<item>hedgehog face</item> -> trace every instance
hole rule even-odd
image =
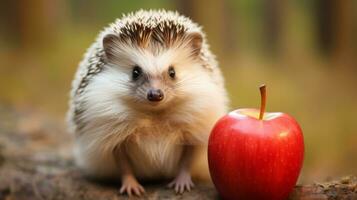
[[[128,80],[128,92],[130,93],[129,98],[124,98],[127,103],[132,104],[140,104],[140,107],[163,107],[172,101],[175,93],[175,90],[178,79],[175,66],[166,61],[166,55],[162,55],[157,57],[151,56],[143,62],[139,62],[139,58],[143,60],[143,57],[138,58],[135,63],[130,69],[127,74]],[[135,105],[136,107],[139,105]]]
[[[162,109],[177,105],[191,98],[192,93],[200,92],[195,90],[197,82],[206,76],[204,74],[207,69],[204,69],[199,55],[201,50],[202,36],[197,33],[192,33],[183,36],[167,46],[156,41],[151,41],[145,46],[139,46],[138,43],[132,43],[132,40],[124,40],[112,35],[106,36],[103,40],[103,45],[111,71],[117,71],[112,75],[119,74],[116,76],[126,77],[125,81],[121,81],[119,96],[124,103],[134,108],[145,109]],[[207,80],[202,80],[203,86]]]

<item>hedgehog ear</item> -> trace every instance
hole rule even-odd
[[[203,41],[203,37],[201,33],[196,32],[192,32],[187,35],[188,41],[189,39],[189,44],[190,44],[192,49],[192,53],[194,56],[198,56],[200,54],[202,46]]]
[[[118,36],[113,34],[109,34],[105,36],[102,41],[104,51],[108,60],[113,60],[115,57],[115,48],[119,42],[120,41]]]

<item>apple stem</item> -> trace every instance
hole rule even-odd
[[[259,120],[262,120],[264,116],[266,105],[266,86],[267,85],[263,84],[258,88],[260,89],[261,101],[260,112],[259,116]]]

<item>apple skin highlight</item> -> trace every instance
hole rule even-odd
[[[228,114],[219,120],[214,127],[209,138],[208,149],[208,157],[209,167],[212,179],[220,195],[225,199],[257,199],[282,200],[287,198],[289,194],[293,189],[295,185],[302,167],[304,154],[304,145],[302,131],[295,119],[284,113],[264,113],[264,118],[260,120],[259,115],[260,111],[257,109],[239,109]]]

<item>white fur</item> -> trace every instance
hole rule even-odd
[[[211,129],[218,118],[226,113],[227,97],[224,87],[223,79],[214,59],[204,42],[204,50],[208,57],[205,61],[192,58],[191,51],[187,44],[177,44],[168,49],[164,49],[154,52],[150,49],[143,49],[130,45],[117,44],[116,53],[120,58],[110,64],[106,64],[101,72],[92,77],[83,94],[77,96],[75,91],[80,83],[80,78],[84,76],[83,70],[88,64],[86,60],[82,61],[73,84],[71,109],[68,114],[69,118],[69,124],[71,131],[75,132],[76,141],[75,148],[75,159],[78,165],[88,174],[99,177],[111,177],[120,175],[116,160],[113,153],[114,148],[120,145],[125,146],[136,178],[163,178],[174,177],[178,171],[179,161],[182,153],[183,145],[192,145],[205,146]],[[132,65],[138,65],[149,75],[151,80],[150,84],[154,84],[165,92],[165,99],[157,105],[151,105],[145,99],[145,91],[132,91],[131,86]],[[162,77],[171,65],[175,68],[177,77],[174,89],[168,87]],[[74,108],[79,105],[79,101],[84,112],[80,120],[84,127],[76,132],[77,125],[74,121]],[[85,57],[90,55],[99,44],[94,44]],[[104,34],[99,37],[103,38]]]
[[[121,98],[129,94],[127,84],[130,80],[130,71],[124,67],[114,66],[106,66],[105,70],[94,78],[87,87],[86,92],[81,98],[85,104],[86,112],[82,118],[87,125],[77,139],[76,152],[76,159],[79,165],[89,173],[97,175],[109,175],[118,174],[118,170],[115,164],[112,152],[115,146],[121,143],[131,135],[132,139],[126,145],[136,174],[139,178],[172,177],[177,170],[178,164],[182,149],[182,144],[189,142],[195,143],[194,145],[202,144],[206,141],[213,124],[225,111],[226,99],[224,89],[216,85],[205,68],[184,56],[184,52],[176,49],[176,53],[170,50],[155,58],[147,52],[147,55],[138,53],[136,57],[131,58],[132,62],[136,62],[146,70],[153,74],[161,74],[171,63],[175,63],[179,85],[172,98],[184,98],[184,103],[167,108],[158,115],[153,115],[149,113],[143,113],[127,106],[122,102]],[[186,140],[184,133],[193,138]]]

